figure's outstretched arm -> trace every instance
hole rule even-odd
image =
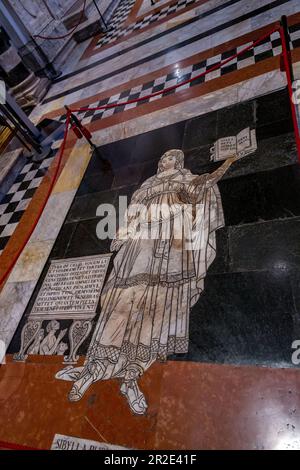
[[[228,170],[232,164],[233,163],[238,159],[238,155],[234,155],[234,156],[227,158],[225,162],[216,170],[212,173],[208,175],[206,182],[207,187],[213,186],[215,184],[221,179]]]

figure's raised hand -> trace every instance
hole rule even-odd
[[[229,161],[227,162],[232,163],[236,161],[240,158],[238,154],[235,154],[231,156],[226,159],[226,161]]]

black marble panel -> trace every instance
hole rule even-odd
[[[174,124],[151,131],[119,141],[115,142],[99,147],[102,156],[111,163],[113,171],[122,167],[132,166],[144,163],[150,160],[158,160],[163,153],[168,150],[174,148],[182,148],[182,144],[185,125],[185,121]],[[90,163],[90,170],[92,173],[95,163]]]
[[[294,268],[300,269],[300,217],[295,218],[254,224],[237,227],[231,227],[229,231],[229,241],[230,271],[247,271],[270,270],[277,276],[285,277]]]
[[[236,135],[239,131],[246,127],[256,128],[258,140],[279,136],[293,131],[288,95],[286,88],[257,98],[220,109],[192,119],[186,122],[183,147],[186,151],[207,145],[212,145],[219,138],[232,135]]]
[[[163,153],[172,148],[181,148],[182,144],[183,132],[185,123],[182,122],[140,135],[123,141],[110,144],[99,149],[101,156],[112,164],[111,170],[103,171],[103,167],[100,158],[95,153],[92,157],[84,177],[77,192],[77,196],[80,196],[95,192],[105,191],[111,188],[117,188],[135,184],[140,184],[146,179],[156,173],[158,161]]]
[[[110,163],[114,172],[118,168],[123,167],[128,165],[130,161],[132,153],[134,152],[136,145],[136,137],[130,137],[130,138],[107,144],[103,146],[99,147],[100,152],[104,159],[108,160]],[[91,165],[91,171],[93,171],[93,163]]]
[[[277,122],[289,120],[291,121],[291,114],[288,93],[286,88],[285,88],[276,92],[265,95],[259,97],[255,100],[256,104],[256,127],[261,127]]]
[[[115,208],[118,214],[119,204],[119,196],[126,196],[129,203],[133,193],[137,188],[137,185],[132,185],[113,190],[87,194],[83,196],[75,197],[68,214],[66,220],[68,222],[87,220],[96,217],[98,207],[102,204],[112,204]]]
[[[116,204],[118,192],[115,190],[109,190],[111,191],[96,192],[84,195],[84,196],[75,197],[67,216],[67,222],[74,221],[89,219],[97,217],[96,216],[97,209],[100,204],[110,204],[114,205]]]
[[[105,153],[104,149],[108,148],[106,147],[108,146],[98,147],[97,152],[93,152],[93,154],[91,158],[87,168],[85,172],[85,178],[90,176],[99,175],[100,173],[104,178],[107,174],[108,173],[103,171],[103,160],[105,160]],[[124,151],[126,151],[126,141],[122,141],[124,144]],[[108,145],[117,145],[114,143],[110,144]],[[113,173],[113,168],[112,171]]]
[[[210,157],[210,150],[212,143],[198,147],[197,148],[189,149],[184,151],[185,155],[185,167],[189,169],[194,173],[199,174],[209,172],[211,172],[219,166],[219,163],[215,163],[211,162]]]
[[[134,185],[139,186],[147,179],[151,177],[157,173],[159,158],[150,160],[146,163],[132,165],[115,170],[115,177],[113,183],[112,188],[121,190],[121,189],[130,185]]]
[[[217,112],[215,111],[192,119],[187,121],[184,134],[183,149],[186,150],[198,147],[209,144],[211,147],[217,138]]]
[[[288,119],[289,120],[284,120],[272,123],[266,124],[265,126],[259,127],[256,129],[256,133],[258,142],[262,140],[262,139],[266,139],[272,137],[281,136],[287,133],[292,133],[293,131],[293,126],[292,121]]]
[[[139,164],[153,160],[158,161],[162,154],[168,150],[173,148],[181,149],[182,145],[185,125],[185,120],[184,122],[175,123],[171,125],[164,127],[136,136],[136,145],[131,155],[130,164]]]
[[[61,259],[65,258],[66,252],[69,244],[73,236],[74,232],[76,228],[76,222],[72,223],[67,223],[65,222],[61,229],[59,234],[56,240],[50,255],[49,260],[52,259]]]
[[[240,176],[269,170],[297,163],[298,159],[295,139],[293,133],[288,133],[279,136],[258,140],[258,148],[255,154],[250,155],[233,164],[222,179],[234,178]],[[211,163],[209,150],[211,145],[206,145],[197,148],[185,151],[185,157],[186,167],[190,169],[193,173],[199,174],[211,172],[217,168],[221,163]]]
[[[245,176],[220,180],[218,185],[221,193],[226,225],[233,225],[263,221],[286,218],[290,218],[294,216],[300,216],[300,166],[297,164],[276,169],[271,171],[252,174]]]
[[[80,196],[96,192],[105,191],[111,189],[114,178],[114,171],[108,171],[104,172],[102,171],[100,172],[96,172],[93,174],[90,173],[85,175],[79,187],[76,196]]]
[[[226,136],[235,135],[241,130],[247,127],[255,128],[256,122],[256,116],[255,107],[256,109],[255,101],[247,101],[249,102],[242,103],[224,108],[217,111],[217,138],[228,137]]]
[[[266,271],[207,276],[205,283],[205,289],[197,304],[193,307],[190,318],[190,345],[188,354],[172,356],[172,360],[188,360],[192,361],[260,365],[293,367],[291,360],[291,345],[295,338],[294,320],[300,316],[295,310],[292,290],[289,278],[274,275],[274,273]]]
[[[104,240],[100,240],[97,235],[96,229],[99,222],[100,218],[93,218],[95,219],[86,220],[78,222],[74,231],[74,233],[66,250],[65,258],[76,257],[89,256],[98,254],[102,254],[110,252],[110,246],[111,240],[108,239]]]
[[[262,140],[258,140],[258,148],[255,154],[247,156],[234,164],[224,178],[229,178],[262,171],[270,170],[297,162],[297,150],[294,135],[290,133]]]
[[[221,274],[225,273],[229,271],[229,234],[228,236],[229,229],[227,226],[216,231],[216,255],[215,259],[209,268],[209,274],[217,274],[221,273]]]

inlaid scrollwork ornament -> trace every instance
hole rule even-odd
[[[67,363],[75,363],[78,361],[79,357],[77,354],[78,349],[89,334],[91,330],[92,326],[92,322],[89,320],[78,320],[73,322],[70,328],[69,334],[70,346],[70,350],[68,355],[63,359]]]
[[[23,362],[27,360],[28,354],[26,354],[27,351],[30,346],[34,341],[38,334],[42,326],[42,321],[36,320],[29,320],[25,325],[23,328],[21,335],[21,344],[20,351],[13,356],[14,360],[16,361]]]

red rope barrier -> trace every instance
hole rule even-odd
[[[272,30],[255,41],[251,44],[232,56],[224,60],[207,70],[199,74],[192,78],[186,80],[178,84],[171,86],[167,88],[145,96],[124,102],[117,103],[113,103],[109,105],[105,105],[98,107],[80,108],[70,110],[73,112],[78,112],[95,110],[108,109],[114,107],[122,106],[133,103],[143,101],[152,97],[168,93],[168,92],[183,86],[196,80],[222,67],[239,56],[242,55],[249,50],[253,48],[276,31],[280,31],[278,26]]]
[[[290,55],[288,51],[286,42],[285,33],[282,25],[279,30],[282,44],[282,55],[283,59],[284,67],[286,73],[290,103],[292,118],[298,154],[299,164],[300,162],[300,136],[297,118],[295,106],[293,102],[293,89],[290,65]]]
[[[83,8],[81,13],[80,18],[78,22],[74,28],[69,32],[63,35],[54,37],[49,37],[41,35],[34,35],[35,38],[38,38],[46,40],[54,40],[63,39],[69,36],[70,35],[72,35],[79,26],[80,25],[83,18],[86,7],[86,1],[88,0],[82,0],[84,1]]]
[[[65,147],[69,129],[70,120],[70,116],[72,112],[108,109],[113,107],[122,106],[145,100],[155,96],[161,95],[178,88],[199,78],[225,65],[229,62],[251,49],[275,32],[280,30],[279,26],[278,26],[255,41],[251,44],[232,56],[223,61],[204,72],[190,79],[160,91],[135,99],[120,103],[115,103],[92,108],[80,108],[71,110],[69,109],[67,113],[67,118],[65,126],[65,131],[63,141],[60,150],[57,167],[45,200],[30,231],[22,245],[13,258],[9,267],[0,279],[0,287],[13,268],[15,264],[30,238],[37,225],[50,196],[56,180],[60,167]]]

